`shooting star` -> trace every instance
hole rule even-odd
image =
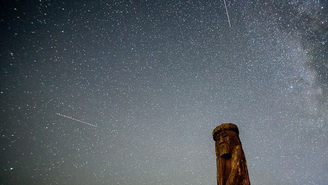
[[[228,21],[228,22],[231,29],[231,25],[229,16],[227,8],[226,2],[227,1],[223,0],[224,2],[226,13]]]
[[[73,118],[69,116],[64,115],[59,113],[56,113],[56,115],[66,118],[71,119],[71,120],[86,124],[87,125],[94,127],[98,128],[97,127],[97,126],[83,121]]]

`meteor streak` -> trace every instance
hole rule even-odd
[[[69,116],[64,115],[59,113],[56,113],[57,115],[65,118],[71,119],[71,120],[86,124],[87,125],[94,127],[98,128],[97,127],[97,126],[83,121],[73,118]]]
[[[229,17],[228,11],[226,3],[226,1],[224,0],[224,3],[227,17],[230,28],[231,28],[230,18]]]

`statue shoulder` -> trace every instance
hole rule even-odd
[[[238,166],[241,161],[242,161],[244,157],[243,158],[243,153],[242,146],[240,145],[236,145],[238,146],[235,146],[232,152],[232,161],[233,165],[237,165]]]
[[[242,148],[241,145],[238,145],[234,147],[233,152],[235,154],[237,154],[242,152]]]

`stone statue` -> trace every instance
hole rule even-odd
[[[235,124],[231,123],[224,123],[217,127],[213,131],[213,138],[215,142],[215,150],[217,158],[216,157],[217,171],[217,185],[250,185],[249,177],[248,172],[246,160],[242,147],[239,136],[239,132],[238,128]]]

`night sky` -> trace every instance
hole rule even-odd
[[[72,1],[36,0],[31,1],[1,0],[0,5],[0,86],[0,184],[57,184],[96,185],[100,184],[119,185],[216,185],[216,159],[212,130],[221,123],[231,122],[237,124],[248,165],[250,181],[254,185],[297,185],[301,184],[324,185],[328,184],[328,0],[288,0],[284,1],[226,0],[228,19],[223,0],[179,1],[164,0],[160,1],[126,1],[86,0]]]

